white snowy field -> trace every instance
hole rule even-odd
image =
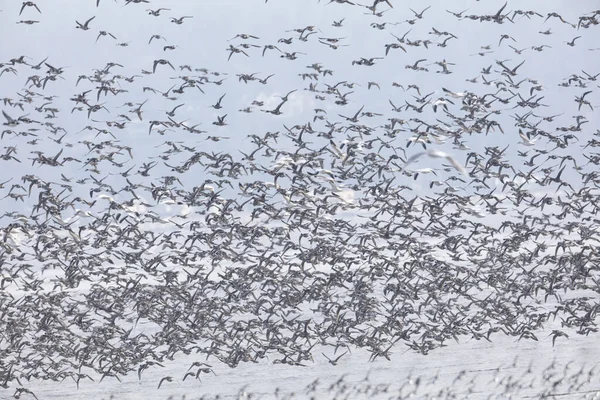
[[[135,372],[121,378],[121,382],[108,377],[101,382],[81,381],[78,390],[74,381],[22,383],[40,399],[129,399],[133,400],[218,398],[227,399],[328,399],[339,398],[358,399],[445,398],[468,399],[545,398],[568,399],[587,399],[600,398],[600,350],[597,333],[586,336],[571,334],[568,338],[558,337],[553,348],[548,329],[538,335],[538,341],[498,335],[492,338],[492,342],[465,339],[462,343],[451,343],[426,355],[419,354],[399,343],[392,349],[390,362],[383,357],[368,363],[370,354],[366,350],[356,349],[342,357],[336,366],[330,365],[323,355],[316,357],[314,363],[308,362],[305,367],[280,364],[275,365],[268,361],[257,363],[242,363],[235,370],[215,360],[184,355],[164,364],[164,368],[156,367],[145,370],[139,380]],[[188,366],[195,361],[208,362],[216,374],[202,373],[199,381],[192,375],[183,381]],[[17,385],[0,390],[0,399],[13,398]],[[170,376],[173,380],[164,380],[159,390],[157,387],[162,378]],[[22,393],[21,399],[34,398],[29,393]]]

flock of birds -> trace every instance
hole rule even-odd
[[[334,400],[351,399],[355,400],[379,398],[392,400],[397,399],[416,398],[429,400],[442,399],[468,399],[481,398],[485,399],[530,398],[542,399],[555,398],[578,398],[587,400],[597,398],[597,389],[594,385],[597,375],[597,366],[574,366],[572,362],[568,363],[563,367],[559,366],[556,359],[550,361],[542,368],[532,362],[524,363],[517,356],[510,364],[502,365],[489,371],[473,369],[462,369],[454,373],[438,370],[432,375],[424,375],[411,371],[405,379],[399,378],[389,381],[383,380],[374,373],[368,373],[363,377],[353,380],[345,374],[337,376],[321,376],[304,385],[296,387],[290,391],[277,387],[265,391],[246,385],[229,395],[213,394],[191,397],[198,400],[219,400],[225,398],[231,398],[239,400],[262,399],[290,400],[299,399],[330,399]],[[114,395],[101,400],[118,400]],[[170,395],[165,400],[177,400],[176,396]],[[490,389],[494,391],[495,395],[489,395]],[[486,376],[485,372],[490,372],[490,376]],[[188,397],[183,395],[182,400]]]
[[[443,377],[439,369],[433,376],[421,375],[411,372],[406,379],[398,379],[391,382],[381,382],[369,373],[359,381],[353,382],[344,375],[331,378],[320,377],[306,385],[288,393],[283,393],[279,388],[275,388],[272,393],[256,393],[247,386],[242,387],[234,397],[240,400],[248,400],[254,398],[264,399],[269,398],[285,400],[302,399],[371,399],[375,398],[396,399],[416,398],[429,400],[440,399],[473,398],[477,397],[491,399],[522,398],[533,398],[544,399],[556,397],[563,397],[567,394],[578,394],[581,399],[597,398],[597,391],[594,385],[596,374],[596,366],[589,367],[584,365],[578,368],[569,363],[562,368],[557,365],[556,360],[551,360],[538,374],[534,370],[535,366],[533,362],[523,365],[517,357],[510,365],[502,366],[493,370],[491,379],[477,370],[460,370],[458,373]],[[198,397],[198,400],[219,400],[221,395]],[[491,387],[496,395],[488,395]],[[488,392],[480,390],[482,386],[486,387]],[[175,400],[172,396],[167,400]]]
[[[558,83],[522,73],[543,69],[535,60],[544,52],[554,52],[554,58],[597,32],[600,10],[591,11],[570,22],[555,12],[478,4],[481,14],[446,10],[450,22],[471,25],[481,31],[500,24],[507,30],[494,43],[476,47],[474,55],[454,59],[459,44],[477,42],[440,28],[428,28],[429,7],[415,11],[395,1],[377,0],[366,6],[346,0],[333,0],[341,17],[329,26],[294,27],[277,40],[265,41],[251,32],[225,38],[220,71],[173,61],[182,57],[181,49],[160,31],[141,43],[124,41],[120,35],[100,29],[101,17],[88,16],[72,22],[74,30],[87,31],[89,46],[114,46],[151,52],[153,61],[142,67],[133,59],[132,66],[117,58],[81,75],[71,74],[55,55],[38,60],[21,53],[0,61],[0,89],[2,162],[0,248],[0,388],[15,389],[14,397],[31,392],[27,383],[40,380],[103,381],[158,368],[181,353],[198,355],[185,377],[166,376],[157,383],[158,389],[178,380],[199,379],[214,375],[211,363],[222,362],[233,368],[248,361],[309,367],[317,356],[337,366],[357,347],[370,350],[370,361],[390,358],[407,348],[425,355],[456,340],[492,340],[501,333],[519,340],[551,340],[556,347],[575,334],[597,336],[600,285],[598,241],[600,131],[587,125],[597,106],[600,71],[578,69]],[[311,57],[311,52],[338,52],[349,46],[344,15],[359,8],[374,45],[384,37],[378,56],[353,57],[344,71],[334,71]],[[175,2],[167,8],[149,8],[151,0],[125,0],[116,5],[139,8],[140,18],[156,18],[160,26],[192,25],[198,16],[177,14]],[[279,57],[302,87],[282,87],[280,74],[241,72],[247,59]],[[561,29],[571,33],[561,49],[541,43],[519,49],[522,38],[510,30],[522,24],[539,24],[541,40]],[[5,7],[0,18],[43,30],[44,4],[26,1],[9,16]],[[353,80],[356,69],[382,64],[403,65],[401,82]],[[254,85],[274,95],[253,99],[237,111],[229,104],[242,98],[240,85]],[[373,108],[360,98],[384,90],[394,90],[387,109]],[[463,84],[451,78],[463,63],[480,64],[480,73]],[[559,86],[564,116],[551,114],[556,105],[544,103],[548,86]],[[259,124],[226,130],[249,114],[276,129],[251,133]],[[214,109],[214,121],[194,120],[194,107]],[[489,53],[510,47],[513,60],[490,60]],[[317,104],[307,118],[301,104]],[[18,91],[7,94],[8,82],[18,82]],[[67,86],[76,90],[67,98],[58,94]],[[386,22],[386,18],[408,15],[404,22]],[[425,51],[441,60],[412,57]],[[95,7],[116,7],[113,3],[96,0]],[[549,335],[539,336],[540,330],[556,324]]]

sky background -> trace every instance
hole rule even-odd
[[[62,110],[56,122],[68,132],[63,142],[74,145],[63,152],[83,163],[67,162],[61,169],[67,177],[90,178],[82,164],[94,155],[84,143],[114,138],[84,127],[108,128],[102,122],[122,120],[117,116],[124,113],[132,119],[125,130],[108,129],[125,146],[133,148],[134,160],[122,155],[116,160],[125,167],[118,170],[104,160],[97,178],[117,188],[127,185],[119,174],[131,167],[134,174],[144,162],[157,163],[152,174],[169,174],[173,171],[156,157],[167,148],[162,143],[182,141],[216,153],[222,151],[239,157],[255,148],[247,135],[278,131],[285,135],[287,127],[312,121],[313,129],[328,131],[323,121],[313,121],[315,107],[326,110],[329,122],[344,121],[339,115],[352,115],[361,108],[384,115],[359,121],[375,128],[393,118],[451,122],[440,110],[435,114],[430,104],[420,114],[410,111],[392,113],[389,101],[400,107],[407,101],[415,104],[415,91],[396,87],[391,84],[418,85],[423,96],[432,92],[432,101],[444,95],[442,88],[511,97],[510,93],[482,83],[481,69],[492,66],[488,80],[501,78],[496,59],[514,67],[525,59],[515,83],[525,78],[535,79],[543,88],[543,106],[532,111],[539,116],[561,115],[551,123],[541,121],[541,128],[572,125],[577,105],[571,99],[596,86],[593,81],[588,88],[557,87],[573,74],[597,73],[600,69],[593,35],[586,34],[595,28],[577,30],[553,17],[547,21],[516,16],[513,23],[495,24],[456,18],[447,12],[467,10],[464,15],[494,14],[503,2],[406,3],[386,11],[381,18],[374,16],[364,7],[313,2],[182,2],[175,7],[166,2],[127,4],[105,1],[97,8],[93,2],[78,2],[62,9],[40,6],[42,14],[27,6],[19,17],[19,4],[4,7],[0,29],[4,37],[16,37],[2,46],[0,59],[8,61],[23,54],[32,66],[47,58],[50,65],[64,68],[63,80],[49,81],[43,95],[57,95],[51,106]],[[504,135],[498,130],[463,137],[470,150],[457,150],[450,139],[435,147],[454,155],[463,165],[469,151],[484,153],[486,147],[519,142],[513,116],[526,114],[527,110],[496,102],[494,119],[503,127]],[[3,182],[14,176],[14,171],[52,181],[56,176],[56,168],[42,168],[27,161],[40,146],[23,143],[34,138],[5,135],[7,145],[18,144],[18,161],[6,161],[0,175]],[[111,75],[138,76],[132,84],[121,80],[114,86],[128,91],[117,96],[103,94],[96,102],[97,84],[82,80],[77,84],[77,77],[103,69],[109,61],[123,65],[111,68]],[[181,76],[203,77],[203,72],[180,70],[181,65],[209,69],[208,80],[224,80],[222,85],[202,84],[203,93],[188,89],[173,102],[142,88],[153,88],[161,92],[182,84]],[[334,96],[307,91],[311,80],[301,78],[299,74],[316,72],[308,67],[317,62],[334,73],[313,82],[319,91],[343,81],[358,83],[352,88],[342,87],[341,93],[351,92],[346,106],[336,105]],[[509,4],[505,10],[535,10],[544,16],[555,10],[572,23],[593,8],[593,2],[582,1],[564,8],[533,1],[526,4]],[[165,112],[182,103],[174,118],[208,132],[197,135],[173,128],[164,136],[148,131],[150,120],[167,121]],[[17,76],[5,71],[0,80],[2,97],[16,98],[30,74],[22,64]],[[88,89],[93,102],[107,107],[87,118],[87,110],[70,112],[74,104],[69,98]],[[408,40],[432,40],[430,48],[406,46],[408,53],[393,48],[385,58],[385,46],[408,32]],[[433,178],[443,182],[441,175],[423,174],[416,180],[404,177],[404,182],[419,193],[432,193],[428,186]],[[199,167],[178,176],[184,186],[195,186],[209,178]],[[406,150],[406,158],[422,150],[419,146],[406,147],[411,132],[403,131],[391,143]],[[597,115],[586,107],[577,114],[587,117],[586,130],[577,134],[581,144],[586,142],[581,136],[598,124]],[[258,110],[273,108],[279,103],[278,97],[296,88],[279,117]],[[44,137],[43,131],[39,137],[46,155],[53,157],[64,147]],[[260,47],[245,49],[250,57],[235,53],[229,62],[227,46],[246,42]],[[302,52],[295,61],[282,58],[277,49],[260,56],[264,45],[277,45],[283,52]],[[426,157],[410,165],[412,170],[434,167],[438,172],[443,163]],[[433,28],[456,35],[444,49],[435,45],[445,38],[430,34]],[[291,31],[311,25],[317,30],[306,42],[297,40],[298,33]],[[178,71],[159,65],[155,74],[145,75],[142,70],[152,71],[154,59],[167,58]],[[6,210],[22,211],[28,204],[10,198],[2,200]],[[274,74],[265,86],[256,81],[240,82],[238,74],[254,74],[260,79]],[[344,38],[336,51],[318,42],[317,38]],[[532,83],[525,81],[519,89],[508,88],[528,99]],[[351,65],[360,58],[383,57],[372,66]],[[430,72],[414,71],[404,67],[421,59]],[[144,101],[142,121],[126,112]],[[506,156],[517,161],[517,150],[526,150],[522,144],[508,147]],[[434,62],[447,60],[451,74],[440,74]],[[36,111],[13,109],[9,113],[13,118],[25,114],[34,119]],[[83,22],[95,15],[87,32],[75,28],[75,21]],[[155,18],[146,12],[147,8],[172,8]],[[429,5],[424,18],[411,25],[407,21]],[[253,113],[238,112],[257,100],[266,103],[261,107],[252,106]],[[230,40],[239,33],[251,34],[261,39]],[[211,122],[226,114],[227,126],[214,126]],[[180,25],[171,22],[170,17],[193,16]],[[339,145],[354,135],[337,134],[334,140]],[[293,149],[294,144],[281,138],[279,149]],[[315,145],[328,146],[328,139],[312,138]],[[224,94],[222,110],[210,108]],[[15,24],[26,19],[40,20],[35,25]],[[565,44],[576,36],[582,36],[573,48]],[[371,23],[388,23],[383,30],[372,28]],[[519,56],[507,45],[527,49]],[[507,39],[498,46],[501,34],[509,34],[515,41]],[[536,189],[534,193],[555,195],[553,190]],[[564,174],[575,181],[579,179],[570,168]],[[138,182],[149,184],[153,178],[137,176]],[[117,37],[103,36],[96,42],[100,29]],[[280,38],[295,38],[292,44],[278,43]],[[208,135],[225,138],[217,142],[205,140]],[[530,46],[551,45],[539,53]],[[594,105],[600,101],[594,92],[588,98]],[[250,179],[272,179],[257,172]],[[332,27],[333,22],[344,18],[343,27]],[[147,42],[155,33],[167,38]],[[173,51],[163,51],[165,45],[179,46]],[[537,143],[550,151],[555,144]],[[377,82],[380,87],[367,88],[369,82]],[[479,76],[477,84],[465,81]],[[418,127],[412,121],[404,129]],[[539,33],[550,29],[551,36]],[[133,107],[123,106],[128,102],[137,104]],[[178,164],[172,157],[169,165]],[[116,43],[129,43],[125,48]],[[380,4],[380,12],[388,7]]]
[[[248,143],[247,135],[256,132],[275,131],[312,120],[314,108],[326,109],[331,121],[340,120],[336,114],[352,114],[364,105],[366,111],[383,112],[384,116],[367,121],[372,126],[385,123],[389,117],[448,120],[427,106],[423,114],[409,113],[390,115],[389,99],[398,107],[408,101],[414,104],[413,91],[405,92],[391,83],[418,85],[423,95],[434,91],[433,99],[443,96],[442,87],[459,92],[467,90],[480,94],[495,93],[494,86],[464,81],[480,75],[482,68],[490,66],[497,71],[495,60],[509,60],[506,65],[515,65],[526,59],[519,71],[519,80],[529,76],[543,85],[544,106],[534,111],[544,115],[565,114],[555,120],[556,126],[570,124],[574,104],[570,98],[584,89],[556,87],[560,82],[584,68],[595,71],[600,67],[597,54],[587,50],[595,47],[593,35],[586,35],[587,30],[576,30],[554,18],[545,22],[517,16],[514,23],[495,24],[457,19],[445,11],[469,10],[464,14],[493,14],[502,2],[470,2],[432,3],[424,18],[413,25],[403,22],[414,17],[409,8],[420,11],[430,3],[408,2],[385,12],[380,19],[363,7],[313,2],[181,2],[175,7],[166,2],[157,2],[125,5],[104,0],[97,9],[92,1],[74,3],[61,9],[40,6],[43,14],[28,6],[18,17],[19,4],[6,5],[3,10],[1,32],[4,37],[16,37],[0,48],[3,61],[26,54],[28,63],[37,63],[47,57],[51,65],[64,67],[67,81],[48,82],[48,91],[59,96],[55,103],[66,115],[73,104],[67,98],[91,88],[94,96],[96,84],[82,81],[75,87],[76,76],[87,75],[113,61],[125,67],[114,67],[110,72],[124,76],[141,75],[142,70],[152,71],[153,61],[160,58],[168,59],[178,71],[159,65],[156,74],[144,75],[133,83],[120,82],[127,93],[100,98],[110,112],[103,110],[93,114],[93,120],[116,120],[123,103],[149,101],[144,106],[145,122],[135,120],[117,137],[121,142],[134,148],[137,160],[156,155],[156,146],[167,140],[203,140],[203,137],[175,131],[164,137],[154,133],[148,136],[148,120],[167,120],[161,111],[185,104],[177,113],[176,121],[187,121],[212,134],[232,139],[202,144],[233,153]],[[143,86],[165,91],[182,80],[169,78],[195,74],[179,70],[180,64],[228,74],[222,86],[203,84],[204,93],[188,90],[175,101],[167,101],[162,96],[140,91]],[[303,81],[299,74],[316,72],[304,67],[319,62],[334,75],[319,79],[318,89],[343,81],[355,82],[361,85],[343,91],[353,91],[346,106],[337,106],[329,99],[321,102],[306,90],[310,80]],[[453,33],[459,40],[449,40],[447,47],[408,47],[408,53],[392,49],[387,57],[370,67],[351,64],[361,57],[384,57],[386,44],[392,43],[410,29],[407,39],[441,41],[431,33],[432,28]],[[497,130],[488,134],[469,137],[469,147],[480,152],[484,145],[507,143],[519,140],[511,115],[522,112],[511,103],[496,119],[505,130],[504,136]],[[58,120],[69,133],[65,139],[75,143],[94,138],[96,132],[78,132],[87,125],[104,127],[89,120],[85,112],[76,112]],[[507,10],[516,8],[537,10],[543,15],[556,10],[571,23],[593,6],[593,2],[581,1],[572,7],[548,9],[547,3],[531,1],[521,5],[508,5]],[[279,103],[276,97],[297,88],[280,117],[257,111],[250,114],[236,112],[259,99],[271,107]],[[227,42],[238,33],[249,33],[261,39],[246,41],[261,47],[248,49],[251,58],[236,53],[228,63],[227,45],[242,43],[239,39]],[[11,97],[22,88],[28,74],[23,70],[18,76],[4,74],[0,83],[3,96]],[[449,67],[453,74],[435,74],[440,68],[431,64],[429,73],[404,69],[418,59],[426,59],[425,64],[444,60],[457,65]],[[298,37],[297,33],[285,31],[312,25],[319,30],[305,42],[296,40],[290,45],[276,42],[281,38]],[[282,58],[275,49],[261,57],[262,46],[272,44],[287,52],[305,52],[292,61]],[[254,81],[244,85],[235,75],[256,73],[260,79],[274,73],[266,86]],[[333,50],[319,43],[315,37],[344,38],[345,47]],[[540,52],[528,49],[519,57],[507,44],[519,49],[542,45],[553,46]],[[75,30],[75,20],[82,22],[95,15],[88,31]],[[145,12],[147,7],[173,9],[153,18]],[[181,25],[170,23],[170,16],[193,15]],[[225,93],[224,108],[218,111],[208,107]],[[228,126],[216,127],[210,124],[226,113]],[[598,123],[595,114],[584,110],[590,128]],[[105,35],[95,42],[99,29],[112,33],[117,40]],[[507,39],[498,47],[500,34],[510,34],[517,42]],[[580,34],[576,47],[570,47],[563,43]],[[30,18],[41,22],[34,25],[14,24]],[[343,28],[331,27],[332,21],[345,18]],[[483,56],[474,55],[490,44],[492,52]],[[384,30],[375,29],[368,24],[388,22]],[[164,52],[163,45],[178,45],[178,50]],[[381,88],[367,89],[367,82],[378,82]],[[154,33],[167,39],[147,42]],[[524,96],[532,85],[524,83],[520,91]],[[518,145],[507,150],[515,156]],[[549,28],[553,35],[539,34]],[[115,46],[123,42],[130,43],[128,47]],[[600,101],[591,94],[592,104]],[[19,168],[28,168],[26,161]]]
[[[391,85],[417,85],[423,95],[433,92],[431,100],[444,96],[443,87],[455,92],[470,91],[480,96],[498,92],[496,86],[483,84],[481,70],[491,65],[492,73],[485,79],[503,79],[496,59],[512,67],[525,60],[514,82],[530,77],[543,87],[541,103],[548,105],[533,110],[539,117],[561,114],[552,122],[542,121],[540,127],[549,131],[574,124],[573,115],[583,115],[588,121],[581,132],[574,132],[579,143],[556,153],[573,156],[584,163],[582,148],[598,129],[599,83],[590,81],[586,88],[557,86],[574,74],[600,74],[597,26],[579,30],[553,17],[544,22],[548,13],[557,12],[570,24],[599,7],[597,1],[509,1],[505,12],[518,9],[538,11],[544,18],[516,16],[513,23],[496,24],[455,18],[447,10],[468,14],[495,14],[504,1],[392,1],[393,10],[380,3],[381,18],[373,15],[364,7],[310,0],[166,1],[124,5],[124,1],[101,0],[98,8],[93,0],[64,0],[60,5],[42,1],[35,2],[42,12],[27,6],[19,16],[21,1],[0,2],[0,62],[0,108],[14,119],[24,115],[42,122],[47,113],[34,110],[44,102],[40,97],[22,109],[1,102],[6,97],[18,102],[30,75],[45,76],[46,65],[36,72],[26,65],[15,64],[16,74],[6,70],[12,59],[22,56],[32,66],[47,58],[48,65],[64,68],[63,78],[47,82],[46,88],[29,88],[44,96],[57,95],[50,106],[61,110],[52,121],[67,131],[61,144],[51,140],[60,137],[40,128],[35,137],[6,133],[1,140],[0,154],[13,145],[16,159],[0,160],[0,182],[11,180],[3,189],[6,194],[13,183],[25,185],[21,177],[29,174],[57,183],[63,175],[73,180],[72,195],[96,200],[101,193],[89,193],[90,185],[73,184],[93,174],[74,161],[57,168],[31,164],[36,150],[52,157],[64,148],[61,159],[68,156],[84,161],[95,155],[84,143],[114,140],[112,136],[83,129],[87,126],[110,130],[120,144],[132,148],[133,160],[126,151],[116,157],[121,169],[103,160],[95,177],[119,190],[128,184],[120,173],[132,167],[131,181],[148,185],[158,177],[174,173],[160,158],[165,141],[182,142],[201,151],[230,153],[238,160],[255,148],[248,135],[280,131],[279,149],[294,151],[294,143],[285,136],[286,128],[311,122],[313,129],[328,132],[325,121],[313,120],[315,108],[323,109],[332,124],[360,110],[384,114],[359,121],[379,130],[371,138],[378,136],[389,118],[450,122],[447,116],[427,105],[422,113],[391,111],[390,100],[397,106],[415,103],[416,92]],[[564,365],[572,358],[581,363],[593,361],[596,350],[589,339],[576,339],[553,349],[549,339],[539,343],[512,343],[515,338],[502,338],[490,345],[451,344],[428,358],[398,349],[392,362],[378,360],[367,368],[365,355],[357,349],[343,366],[334,369],[323,357],[306,369],[276,368],[269,363],[232,370],[224,366],[215,367],[218,377],[206,376],[202,387],[173,383],[166,394],[153,392],[158,378],[183,368],[188,360],[176,360],[164,370],[150,372],[140,384],[134,375],[123,385],[88,383],[76,396],[122,395],[126,398],[166,398],[168,394],[236,392],[244,385],[263,381],[257,390],[267,392],[279,385],[293,391],[319,377],[332,378],[347,373],[358,382],[370,368],[386,380],[408,375],[414,366],[429,374],[453,362],[449,375],[474,364],[473,369],[496,368],[523,354],[529,359],[550,361],[556,354]],[[527,113],[513,101],[507,105],[493,104],[499,113],[493,117],[505,130],[462,136],[469,150],[456,149],[451,140],[430,147],[448,152],[463,166],[470,151],[485,153],[485,147],[510,145],[506,154],[517,170],[526,170],[517,152],[523,150],[513,116]],[[406,184],[421,196],[431,195],[430,182],[457,174],[442,171],[443,161],[425,157],[411,165],[411,169],[433,167],[438,175],[421,173],[417,180],[398,172],[397,185]],[[109,61],[123,65],[111,68],[111,75],[138,76],[132,84],[120,79],[114,87],[128,91],[117,96],[103,94],[97,101],[97,84],[76,78],[104,68]],[[154,128],[149,134],[149,120],[167,121],[166,111],[182,103],[174,118],[208,132],[199,135],[171,128],[162,136]],[[188,88],[173,101],[142,88],[147,87],[163,92],[182,83],[181,76],[206,77],[212,82],[224,79],[221,85],[207,82],[198,89]],[[344,107],[336,104],[334,95],[307,91],[311,82],[321,91],[342,81],[358,83],[354,88],[339,86],[342,93],[353,91]],[[412,121],[393,139],[399,155],[404,148],[407,158],[423,150],[417,145],[406,146],[416,122]],[[75,105],[69,98],[89,89],[90,104],[102,104],[107,108],[87,116],[87,110],[70,112]],[[199,166],[178,177],[186,190],[214,177]],[[0,200],[1,212],[16,211],[30,215],[35,199],[25,198],[23,202],[8,197]],[[386,57],[384,48],[408,31],[407,40],[431,40],[430,48],[405,46],[407,52],[392,48]],[[46,383],[39,385],[38,398],[61,398],[64,386]],[[329,76],[320,75],[318,80],[303,79],[300,74],[316,72],[308,66],[317,63],[334,72]],[[244,43],[260,46],[244,49],[250,57],[235,53],[228,62],[228,46]],[[280,97],[293,90],[279,117],[261,111],[275,108]],[[301,53],[296,60],[284,59],[276,49],[261,55],[264,45],[276,45],[281,51]],[[574,98],[589,90],[594,112],[585,106],[578,110]],[[433,28],[456,35],[444,49],[436,45],[445,38],[430,34]],[[120,121],[122,112],[132,119],[123,130],[107,127],[105,121]],[[153,208],[166,217],[182,212],[184,207],[165,205]],[[265,86],[257,81],[241,82],[237,74],[254,74],[261,79],[273,74]],[[563,176],[577,188],[583,185],[577,172],[569,167]],[[301,41],[293,30],[314,25],[316,33]],[[318,38],[343,38],[337,51],[319,43]],[[124,104],[144,102],[142,122]],[[360,194],[349,188],[354,182],[340,182],[348,199],[356,202]],[[533,82],[524,81],[519,89],[510,89],[528,99]],[[144,75],[141,70],[152,71],[156,59],[167,59],[176,69],[160,64],[154,74]],[[145,163],[156,163],[150,178],[136,174]],[[383,57],[372,66],[351,65],[361,58]],[[562,194],[553,188],[532,188],[537,196]],[[258,172],[239,181],[272,180],[272,176]],[[404,67],[420,59],[429,71],[413,71]],[[340,147],[353,134],[337,133],[332,140]],[[177,166],[192,154],[178,154],[166,163]],[[441,68],[431,63],[444,60],[449,63],[450,74],[440,74]],[[486,213],[486,224],[501,223],[505,217]],[[329,139],[312,135],[314,146],[329,146]],[[430,6],[423,18],[409,25],[414,13]],[[551,150],[555,147],[541,138],[536,149]],[[154,18],[145,9],[170,8]],[[94,16],[86,32],[74,27]],[[209,73],[179,69],[183,65],[208,69]],[[193,16],[180,25],[171,22],[171,17]],[[463,187],[461,194],[476,197],[476,189]],[[226,127],[211,124],[226,113]],[[260,39],[231,39],[242,32]],[[132,197],[125,191],[113,197],[122,201]],[[223,95],[222,110],[210,108]],[[106,203],[99,201],[91,212],[104,210]],[[460,99],[450,110],[460,116]],[[357,220],[357,212],[349,211],[345,218]],[[101,29],[117,37],[103,36],[96,40]],[[294,38],[292,44],[278,43],[281,38]],[[272,161],[259,156],[257,161],[269,166]],[[178,45],[174,51],[163,51],[165,45]],[[514,37],[498,44],[503,33]],[[550,45],[538,53],[531,46]],[[72,217],[76,210],[66,210],[63,218]],[[574,47],[565,44],[580,35]],[[386,22],[385,30],[370,26]],[[147,42],[155,33],[165,37]],[[40,21],[32,25],[17,23],[29,20]],[[526,48],[520,56],[508,44],[518,49]],[[210,136],[224,137],[216,142],[206,138]],[[497,95],[506,98],[511,94],[505,90]],[[236,188],[223,192],[235,197]],[[252,106],[252,114],[238,111]],[[263,101],[264,106],[253,106],[252,101]],[[343,18],[343,27],[331,26]],[[368,88],[368,82],[376,82],[380,86]],[[465,81],[477,77],[477,84]],[[499,194],[503,185],[496,180]]]

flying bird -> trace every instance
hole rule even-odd
[[[89,24],[94,18],[95,20],[95,16],[94,16],[90,18],[83,24],[79,23],[81,22],[76,21],[77,25],[76,28],[78,29],[85,30],[89,30]]]

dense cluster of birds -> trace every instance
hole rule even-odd
[[[587,125],[597,106],[600,71],[579,69],[560,82],[549,82],[522,73],[543,69],[541,52],[556,57],[597,33],[600,10],[592,10],[569,22],[556,12],[477,4],[481,14],[447,10],[448,21],[485,29],[500,25],[507,30],[494,43],[476,48],[474,56],[456,57],[461,42],[477,42],[426,24],[429,7],[413,11],[398,2],[377,0],[365,6],[346,0],[331,0],[341,18],[326,26],[301,26],[270,42],[248,32],[226,37],[219,71],[173,61],[186,55],[160,31],[141,43],[125,42],[120,35],[103,30],[100,17],[88,16],[72,23],[92,45],[131,48],[152,54],[153,61],[140,67],[143,57],[128,64],[117,58],[83,74],[71,74],[55,55],[35,60],[21,53],[0,61],[0,87],[2,162],[0,237],[0,387],[27,391],[28,380],[106,380],[159,367],[182,352],[199,357],[184,377],[164,376],[158,388],[175,380],[202,378],[213,373],[210,363],[272,362],[306,367],[318,356],[336,366],[356,347],[369,349],[372,360],[389,359],[401,348],[426,354],[454,340],[488,340],[501,333],[518,339],[549,340],[558,345],[573,335],[596,335],[600,287],[598,235],[600,132]],[[359,9],[373,42],[393,38],[371,54],[348,60],[347,71],[334,71],[311,57],[312,52],[339,52],[351,44],[344,36],[346,14]],[[97,1],[95,7],[137,7],[141,16],[169,27],[194,24],[196,15],[178,15],[176,2],[165,8],[149,8],[151,0]],[[32,29],[44,25],[44,4],[26,1],[10,15],[6,5],[1,18]],[[561,49],[540,43],[520,49],[516,26],[538,24],[540,42],[556,30],[570,32]],[[354,80],[356,70],[386,63],[407,65],[401,72],[402,82]],[[265,57],[295,63],[270,74],[243,72],[245,60]],[[254,85],[273,94],[254,99],[237,111],[229,105],[245,87]],[[393,91],[390,108],[375,108],[359,99],[374,91]],[[459,84],[451,75],[466,63],[480,65],[480,74]],[[544,93],[550,85],[560,92],[564,116],[553,114]],[[282,87],[281,71],[294,71],[302,87]],[[215,121],[193,120],[195,108],[213,108]],[[513,60],[490,60],[490,54],[510,47]],[[228,125],[251,117],[260,122],[228,129]],[[431,76],[427,89],[413,82],[420,75]],[[67,86],[76,90],[68,99],[57,94]],[[308,119],[302,104],[318,104]],[[403,22],[378,22],[402,15],[410,16]],[[439,54],[437,62],[412,55]],[[550,324],[557,325],[549,335],[538,336]],[[19,86],[15,93],[7,93],[8,81]],[[266,124],[277,129],[257,131]]]
[[[523,364],[517,357],[513,363],[489,370],[463,369],[454,373],[439,370],[430,376],[411,371],[406,378],[397,378],[391,381],[383,381],[373,373],[368,373],[359,380],[349,379],[347,375],[322,376],[292,390],[286,390],[278,387],[265,391],[250,385],[245,385],[235,392],[228,394],[221,393],[188,397],[183,395],[182,400],[216,400],[227,398],[238,400],[260,399],[264,400],[325,399],[337,400],[348,399],[369,399],[378,398],[392,400],[415,398],[431,400],[440,399],[486,399],[491,400],[511,398],[529,398],[544,399],[568,396],[568,398],[593,399],[599,396],[594,384],[597,376],[597,366],[577,365],[572,361],[561,367],[556,360],[550,361],[542,368],[534,363]],[[178,400],[177,396],[170,395],[163,398],[167,400]],[[118,400],[112,395],[101,400]],[[481,391],[482,386],[488,391]],[[490,395],[491,388],[495,393]]]
[[[483,398],[487,399],[526,398],[546,399],[568,395],[572,398],[588,399],[597,398],[598,390],[594,385],[597,375],[596,366],[576,366],[571,362],[562,367],[558,366],[556,360],[550,361],[538,374],[534,369],[534,362],[519,366],[521,362],[517,357],[512,364],[486,371],[463,369],[454,374],[443,374],[438,370],[432,377],[411,372],[406,379],[396,379],[391,382],[381,382],[368,374],[359,381],[353,382],[344,375],[332,377],[321,377],[296,390],[287,392],[277,387],[273,391],[264,392],[255,390],[249,385],[244,386],[233,396],[228,396],[237,400],[247,400],[258,398],[265,400],[321,399],[368,399],[379,398],[393,400],[416,398],[431,400],[438,399],[464,399]],[[225,397],[219,394],[194,397],[199,400],[217,400]],[[176,400],[173,395],[166,400]],[[481,391],[481,387],[486,387],[488,391]],[[490,395],[491,390],[496,394]]]

